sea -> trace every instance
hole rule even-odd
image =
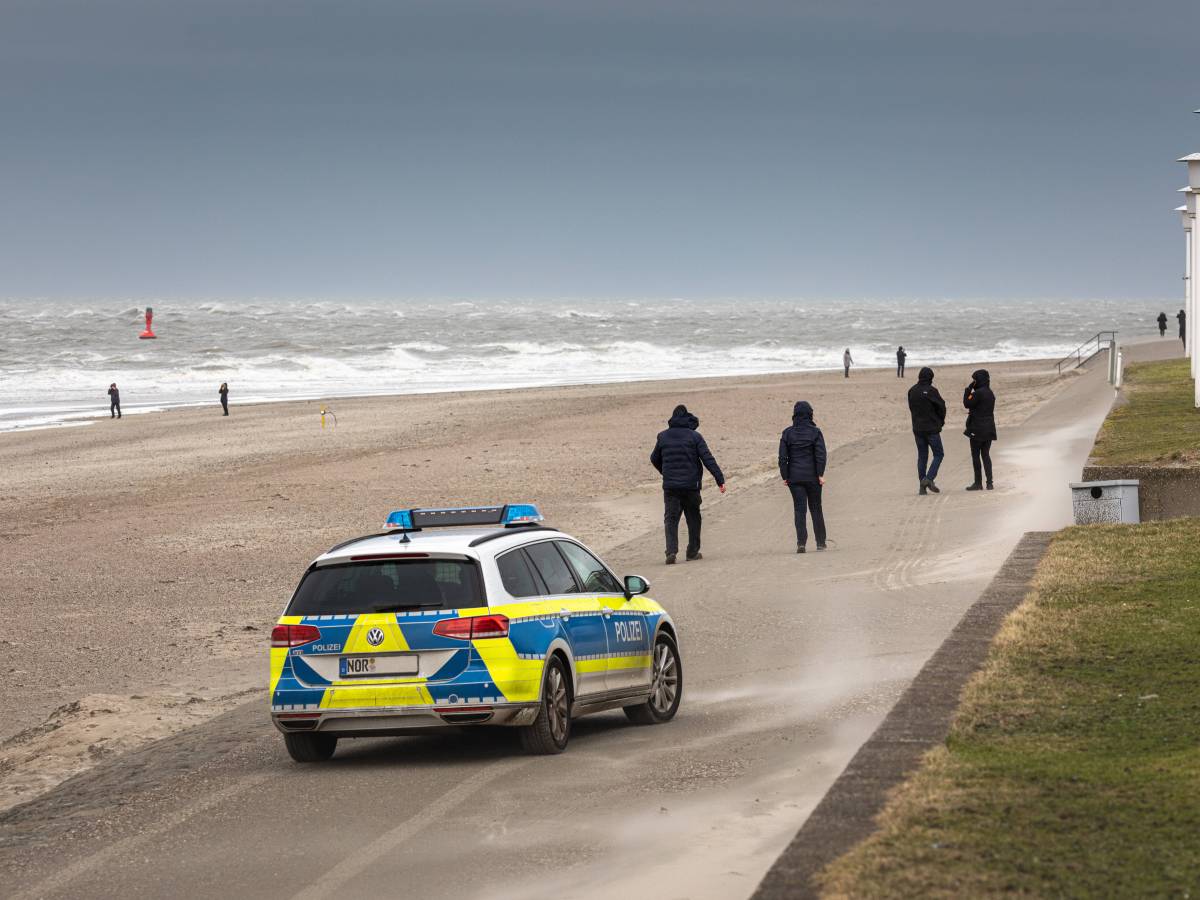
[[[777,300],[346,301],[336,300],[161,301],[0,300],[0,431],[85,425],[108,415],[107,386],[118,383],[125,414],[217,403],[218,385],[228,382],[232,404],[372,395],[405,394],[837,369],[847,347],[858,366],[893,366],[897,345],[905,345],[910,366],[1062,357],[1101,330],[1117,330],[1124,341],[1157,335],[1153,320],[1162,309],[1173,318],[1177,302],[1157,300],[1088,300],[956,301],[951,299]],[[139,340],[146,302],[153,308],[155,340]]]

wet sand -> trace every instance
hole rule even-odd
[[[848,381],[838,372],[332,401],[338,425],[321,430],[318,402],[239,406],[225,419],[218,407],[101,420],[88,427],[0,435],[0,529],[6,557],[0,666],[9,688],[0,701],[0,807],[23,801],[76,771],[234,705],[264,683],[267,633],[310,558],[346,537],[376,531],[391,507],[531,500],[540,504],[550,521],[593,545],[617,567],[659,577],[662,550],[659,482],[647,459],[656,434],[677,402],[693,410],[730,483],[724,498],[708,485],[704,506],[710,518],[734,509],[747,492],[775,482],[777,438],[798,398],[812,402],[831,451],[826,502],[836,508],[852,459],[877,442],[901,437],[894,452],[877,461],[881,521],[916,491],[905,395],[917,368],[902,382],[889,370],[855,370]],[[1011,444],[1012,428],[1080,377],[1058,378],[1046,362],[991,365],[1003,448]],[[945,483],[957,488],[966,449],[959,398],[974,365],[939,370],[937,382],[951,409],[945,436],[950,458],[961,467]],[[852,525],[832,520],[831,533],[841,548],[860,548],[864,565],[889,553],[866,520]],[[783,553],[793,541],[785,493],[771,521],[744,524]]]

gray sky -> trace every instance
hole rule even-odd
[[[637,297],[1175,297],[1181,293],[1183,232],[1172,209],[1186,173],[1174,159],[1200,145],[1200,2],[1147,0],[1132,4],[1062,0],[842,0],[822,3],[437,0],[0,0],[0,297]]]

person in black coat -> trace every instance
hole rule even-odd
[[[973,373],[971,384],[964,389],[963,405],[969,411],[964,434],[969,437],[974,475],[974,482],[966,488],[969,492],[983,490],[983,475],[986,474],[986,490],[993,490],[993,472],[990,451],[992,442],[998,438],[994,415],[995,397],[990,385],[990,374],[986,369],[980,369]]]
[[[826,550],[826,530],[823,514],[821,498],[827,459],[826,447],[822,432],[813,422],[813,407],[807,401],[798,401],[794,407],[792,425],[783,431],[779,446],[778,462],[781,478],[788,487],[792,497],[797,538],[797,553],[805,553],[807,541],[807,513],[811,512],[817,551]]]
[[[1179,326],[1179,337],[1186,347],[1186,310],[1180,309],[1176,316]]]
[[[651,464],[662,474],[665,512],[666,564],[674,564],[678,551],[678,529],[681,513],[686,520],[688,533],[686,559],[701,560],[700,539],[702,518],[700,513],[702,472],[706,467],[716,482],[721,493],[726,491],[725,479],[716,461],[698,430],[699,420],[682,404],[674,409],[666,430],[659,433],[650,458]]]
[[[917,466],[920,483],[919,494],[926,495],[929,490],[940,493],[935,480],[944,456],[944,450],[940,434],[946,418],[946,403],[933,385],[934,373],[930,367],[924,367],[919,372],[918,383],[911,387],[908,393],[908,402],[914,436],[917,448]],[[932,450],[932,464],[929,464],[929,455]]]
[[[223,409],[223,416],[229,416],[228,405],[228,388],[227,383],[221,383],[219,390],[219,396],[221,405]]]
[[[110,418],[121,418],[120,393],[116,383],[111,383],[107,393],[110,398]]]
[[[1157,318],[1157,322],[1160,332],[1160,336],[1164,338],[1168,322],[1165,312],[1161,312]]]
[[[904,378],[905,365],[907,354],[903,346],[899,346],[896,354],[897,360],[897,378]]]

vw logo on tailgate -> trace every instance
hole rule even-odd
[[[373,646],[379,646],[384,640],[385,636],[383,631],[379,627],[371,628],[366,636],[367,643]]]

